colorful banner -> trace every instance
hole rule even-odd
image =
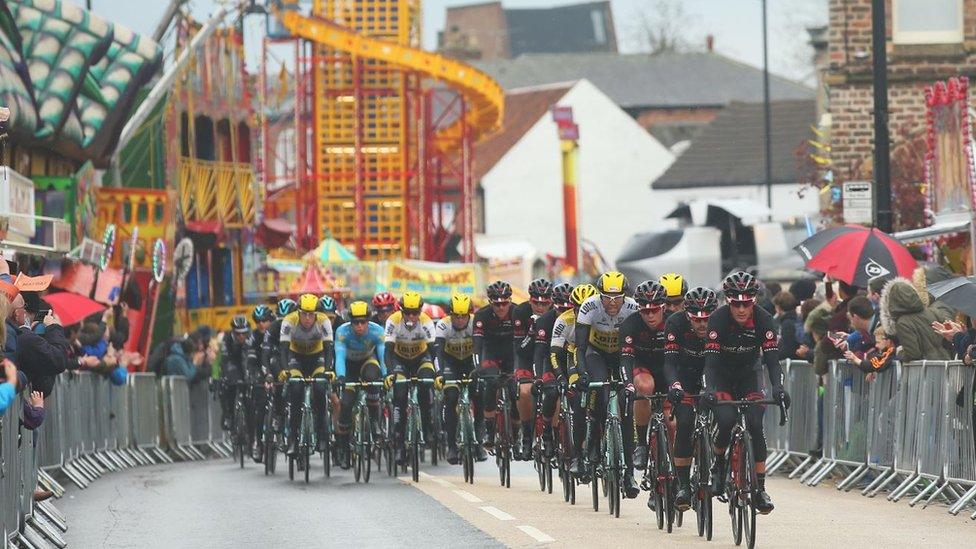
[[[455,293],[474,294],[477,287],[477,264],[443,264],[414,261],[401,261],[388,264],[387,290],[397,295],[401,294],[406,291],[418,291],[427,301],[442,302],[449,302],[451,295]]]
[[[111,305],[117,303],[121,292],[123,277],[122,271],[117,269],[108,268],[99,273],[95,289],[94,300],[104,304]]]

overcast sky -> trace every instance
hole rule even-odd
[[[687,29],[684,34],[689,43],[702,48],[707,34],[715,36],[715,48],[718,52],[757,66],[762,65],[761,14],[761,0],[660,0],[674,5],[680,4],[686,15]],[[827,0],[768,0],[770,61],[773,72],[796,79],[808,79],[812,70],[808,58],[810,54],[805,27],[827,24]],[[95,12],[109,19],[129,26],[141,33],[150,35],[169,0],[91,0]],[[611,0],[619,43],[623,51],[639,50],[638,27],[635,23],[641,13],[651,13],[658,0]],[[423,24],[425,48],[432,49],[436,46],[436,33],[443,28],[445,7],[477,3],[481,0],[422,0],[425,20]],[[510,8],[529,7],[544,7],[577,3],[573,0],[503,0],[503,5]],[[201,19],[214,11],[217,2],[213,0],[190,0],[194,15]],[[246,27],[256,32],[264,26],[253,16]],[[84,0],[73,0],[77,4],[84,5]],[[254,52],[249,52],[250,59],[256,59]]]

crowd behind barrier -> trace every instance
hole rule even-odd
[[[896,362],[892,368],[874,374],[869,378],[845,361],[832,361],[821,391],[812,365],[805,361],[787,360],[784,364],[785,385],[792,398],[790,422],[780,428],[775,414],[767,413],[765,423],[770,452],[766,469],[771,472],[780,470],[808,485],[815,486],[829,476],[838,476],[837,489],[847,491],[859,486],[863,496],[874,497],[887,489],[887,500],[894,502],[911,495],[910,506],[923,502],[923,508],[936,501],[943,501],[952,515],[958,514],[976,498],[976,451],[973,427],[973,396],[974,368],[959,361],[921,361],[906,363]],[[809,451],[822,441],[822,455],[818,456]]]
[[[50,501],[34,502],[34,491],[39,486],[61,497],[65,490],[58,480],[66,479],[82,489],[104,474],[136,466],[180,460],[199,460],[211,455],[228,456],[230,450],[220,426],[219,403],[205,380],[190,384],[186,378],[142,373],[129,374],[125,385],[116,386],[103,376],[87,372],[67,372],[57,378],[54,391],[46,401],[45,423],[32,432],[20,423],[20,411],[29,391],[24,391],[0,418],[0,526],[5,544],[13,543],[27,547],[65,547],[63,533],[67,531],[66,519]]]

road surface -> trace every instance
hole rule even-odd
[[[561,493],[542,494],[530,463],[514,464],[511,490],[498,487],[496,468],[490,463],[479,464],[474,485],[464,485],[458,467],[426,467],[419,484],[374,473],[370,485],[355,484],[350,472],[333,469],[333,478],[326,479],[314,468],[311,485],[289,482],[282,466],[275,477],[264,477],[262,467],[249,463],[243,472],[228,459],[140,468],[108,475],[83,491],[72,488],[57,504],[69,516],[68,542],[74,547],[188,547],[313,547],[336,546],[377,547],[529,547],[545,545],[556,547],[631,547],[638,543],[666,547],[733,547],[728,518],[716,504],[715,538],[708,546],[694,531],[694,515],[686,515],[685,525],[669,535],[659,531],[643,497],[624,502],[620,519],[611,518],[603,509],[598,514],[589,507],[589,488],[580,486],[576,507],[563,503]],[[758,519],[758,547],[895,547],[958,548],[976,545],[976,531],[968,516],[951,517],[941,505],[924,509],[839,491],[827,486],[811,488],[783,478],[772,478],[768,484],[777,506],[773,514]]]

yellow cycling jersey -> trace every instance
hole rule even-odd
[[[332,324],[324,313],[316,313],[315,323],[309,328],[304,328],[300,322],[299,311],[295,311],[284,317],[282,322],[279,342],[289,342],[289,348],[294,354],[309,355],[323,352],[324,342],[333,342]]]
[[[566,349],[566,351],[571,353],[575,352],[575,332],[576,316],[574,311],[571,309],[564,312],[558,316],[553,326],[550,347],[561,347]]]
[[[454,328],[451,317],[447,316],[438,321],[435,328],[435,334],[437,338],[444,338],[444,353],[458,360],[469,360],[473,354],[473,324],[469,318],[468,322],[464,328],[460,330]]]
[[[629,297],[625,298],[619,312],[614,316],[610,316],[604,308],[600,295],[595,295],[583,302],[577,319],[578,323],[590,326],[589,343],[598,350],[607,353],[619,353],[619,328],[625,319],[637,311],[636,301]]]
[[[429,345],[434,342],[435,332],[433,321],[426,314],[422,313],[412,327],[407,326],[401,311],[396,311],[387,319],[385,333],[385,342],[393,345],[394,354],[408,360],[417,358],[428,350]]]

